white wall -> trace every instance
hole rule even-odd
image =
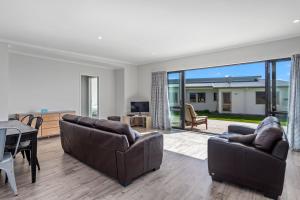
[[[9,101],[8,105],[9,113],[40,111],[41,108],[46,108],[50,111],[61,110],[75,110],[79,115],[80,111],[80,75],[92,75],[99,76],[100,82],[100,118],[115,114],[115,74],[114,70],[104,69],[84,66],[51,60],[32,57],[14,54],[9,54],[9,82],[10,88],[8,98],[9,96]]]
[[[265,105],[263,104],[256,104],[256,92],[259,91],[265,91],[264,88],[230,88],[226,89],[219,89],[219,112],[221,113],[223,112],[222,107],[222,93],[225,92],[230,92],[231,94],[231,112],[229,113],[240,114],[261,115],[265,115]]]
[[[130,112],[130,103],[131,101],[140,100],[137,95],[138,89],[138,77],[137,79],[138,73],[136,65],[131,67],[126,67],[122,69],[119,69],[115,70],[115,82],[116,86],[115,93],[116,98],[115,102],[116,106],[116,114],[121,116],[125,115]]]
[[[9,89],[8,80],[8,60],[7,45],[3,44],[0,44],[0,121],[7,120],[9,111],[8,108],[8,93]]]
[[[246,47],[227,50],[222,51],[214,53],[205,54],[177,59],[172,60],[158,63],[143,65],[138,67],[138,95],[139,97],[150,101],[151,97],[151,72],[158,71],[171,71],[189,69],[201,68],[234,64],[251,62],[272,59],[280,58],[289,57],[293,54],[300,53],[300,37],[290,39],[256,45]]]
[[[277,87],[277,91],[279,94],[279,99],[278,97],[279,103],[277,100],[277,111],[287,111],[288,109],[288,102],[289,92],[288,88],[282,87]]]
[[[125,91],[124,69],[119,69],[115,70],[115,99],[116,111],[116,115],[120,115],[118,116],[124,115],[126,111],[125,110],[126,103],[125,102],[125,95],[124,93]]]
[[[216,101],[214,101],[214,92],[218,92],[218,90],[208,89],[196,89],[188,88],[186,91],[186,95],[185,102],[187,103],[191,103],[196,111],[208,110],[212,112],[217,111],[218,109],[218,102]],[[205,103],[194,102],[190,102],[190,93],[200,93],[203,92],[206,94],[206,99]]]
[[[124,99],[125,105],[125,112],[128,113],[130,112],[130,102],[140,100],[140,98],[138,98],[138,84],[139,86],[138,79],[138,70],[136,66],[134,67],[128,67],[124,69],[124,95],[125,101]]]

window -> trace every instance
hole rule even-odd
[[[217,101],[217,93],[215,91],[213,94],[213,101]]]
[[[170,92],[169,91],[169,95],[170,103],[171,105],[178,104],[178,92],[174,91]]]
[[[190,93],[190,102],[196,102],[196,93]]]
[[[176,103],[178,103],[178,92],[174,92],[173,98],[173,102]]]
[[[198,93],[198,102],[201,103],[205,103],[206,101],[206,94],[204,93]]]
[[[265,92],[256,92],[256,104],[265,104]]]

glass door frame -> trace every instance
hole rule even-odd
[[[265,97],[266,101],[265,104],[265,108],[266,116],[273,116],[282,114],[286,114],[289,112],[285,111],[277,111],[277,101],[276,103],[277,97],[277,78],[276,67],[276,63],[282,61],[291,61],[291,59],[289,58],[281,58],[283,59],[278,59],[266,60],[265,63],[265,91],[266,95]]]
[[[179,79],[182,81],[179,81],[180,92],[181,98],[179,102],[180,106],[180,120],[181,124],[177,127],[178,126],[172,126],[172,128],[183,129],[185,129],[185,70],[181,70],[177,71],[173,71],[167,72],[167,78],[169,74],[175,73],[179,73]]]

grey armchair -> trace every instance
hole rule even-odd
[[[5,173],[7,177],[12,190],[13,190],[14,194],[17,195],[17,188],[15,179],[14,168],[14,158],[17,152],[21,137],[21,132],[19,129],[15,128],[0,128],[0,170],[3,170]],[[16,129],[19,134],[16,145],[16,148],[13,155],[9,152],[5,152],[6,134],[6,133],[8,129]]]

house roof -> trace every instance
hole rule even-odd
[[[232,77],[204,78],[186,79],[186,87],[192,88],[197,87],[202,87],[221,88],[238,88],[251,87],[255,88],[260,87],[264,88],[265,86],[265,79],[261,79],[261,76],[246,76],[242,77]],[[289,83],[288,81],[279,80],[278,79],[276,83],[278,87],[288,87]],[[169,84],[178,84],[178,80],[172,79],[174,80],[169,80]]]

